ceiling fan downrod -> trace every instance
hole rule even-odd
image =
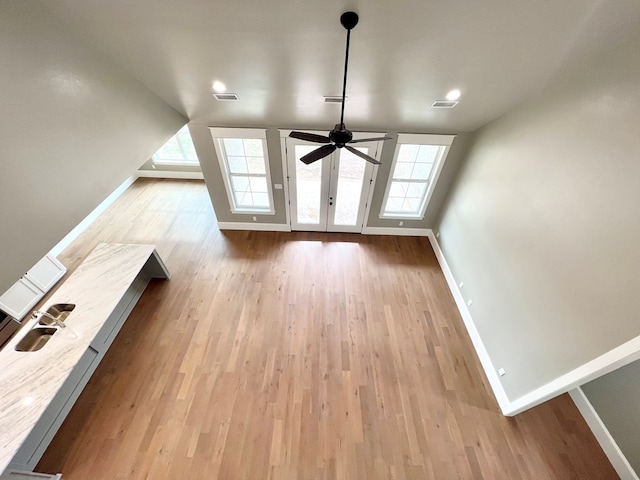
[[[340,18],[341,25],[347,30],[346,47],[344,69],[343,86],[341,108],[340,128],[341,130],[345,129],[344,122],[344,113],[346,93],[347,76],[350,42],[350,37],[351,31],[357,24],[359,20],[359,16],[354,12],[350,11],[342,14]]]
[[[372,164],[379,165],[380,161],[357,149],[348,144],[383,141],[392,138],[387,136],[371,138],[362,138],[354,140],[352,132],[345,127],[344,120],[344,114],[349,54],[351,30],[357,25],[359,19],[358,15],[354,12],[349,11],[342,14],[340,18],[341,25],[347,30],[343,83],[340,123],[335,125],[334,129],[329,132],[328,136],[323,136],[308,132],[293,131],[289,133],[289,137],[298,139],[314,143],[319,143],[324,145],[302,156],[299,160],[303,163],[308,165],[330,155],[337,149],[345,148],[346,150]]]

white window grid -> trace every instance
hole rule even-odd
[[[450,146],[455,136],[437,135],[399,134],[397,143],[381,208],[379,218],[410,219],[423,219],[424,215]],[[404,171],[396,172],[397,163],[404,165]],[[410,147],[414,147],[410,153],[411,159],[407,158],[407,154]],[[397,202],[389,201],[390,197],[397,198]],[[412,207],[411,211],[407,211],[407,207]],[[427,157],[419,158],[420,154]],[[429,157],[433,161],[428,161]]]
[[[211,134],[214,140],[214,144],[223,175],[224,182],[232,213],[249,213],[274,214],[272,189],[271,188],[270,171],[266,140],[266,131],[257,129],[210,128]],[[261,157],[254,155],[247,155],[245,150],[244,155],[228,155],[228,141],[243,140],[243,148],[247,148],[245,140],[261,141]],[[269,205],[259,206],[243,204],[242,192],[238,191],[235,187],[244,178],[248,179],[249,185],[249,190],[244,190],[245,195],[250,194],[253,202],[253,193],[264,194]],[[247,166],[247,171],[239,172],[231,172],[230,157],[238,159],[243,158]],[[249,173],[249,160],[259,158],[263,159],[264,173]],[[263,185],[262,191],[254,191],[254,188],[261,188]]]

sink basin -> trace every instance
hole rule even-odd
[[[46,311],[46,312],[56,318],[59,322],[63,322],[75,308],[75,304],[63,303],[51,305]],[[51,325],[54,323],[52,319],[46,316],[41,315],[39,319],[39,325]]]
[[[39,350],[43,347],[58,329],[53,327],[35,327],[26,334],[15,347],[15,351],[27,352],[31,352]]]

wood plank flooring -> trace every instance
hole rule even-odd
[[[213,480],[430,479],[609,479],[618,478],[570,399],[565,395],[513,418],[504,418],[499,412],[427,238],[301,233],[219,232],[203,182],[139,180],[59,257],[72,271],[98,242],[154,243],[174,276],[170,281],[152,281],[38,466],[38,471],[63,473],[64,480],[201,479]]]

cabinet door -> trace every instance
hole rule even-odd
[[[30,281],[23,277],[5,292],[0,298],[0,309],[16,319],[20,321],[39,300],[44,296],[44,292],[31,283]]]
[[[25,277],[45,293],[49,291],[55,284],[66,272],[66,267],[54,257],[50,255],[46,255],[26,273]]]

